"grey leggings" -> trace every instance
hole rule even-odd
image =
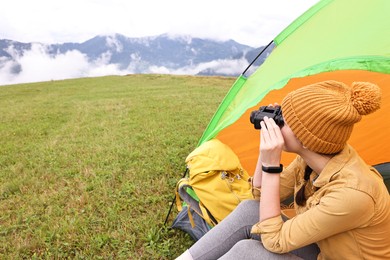
[[[314,244],[293,251],[287,254],[276,254],[265,249],[261,243],[259,235],[254,235],[250,233],[252,226],[259,221],[259,202],[254,200],[247,200],[240,203],[234,211],[230,214],[221,222],[213,228],[192,246],[189,251],[193,259],[200,259],[204,260],[209,259],[243,259],[247,260],[256,259],[316,259],[320,249]]]

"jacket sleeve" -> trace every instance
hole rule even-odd
[[[280,176],[280,201],[283,201],[290,197],[294,194],[294,190],[297,171],[299,171],[301,163],[300,158],[301,157],[298,157],[286,167],[284,169]]]
[[[253,177],[250,177],[248,181],[249,182],[251,187],[251,191],[253,198],[254,199],[258,201],[260,200],[261,194],[261,188],[258,188],[253,185]]]
[[[363,226],[373,217],[374,211],[374,202],[370,196],[363,192],[349,188],[341,188],[331,191],[320,199],[315,199],[310,203],[312,208],[305,212],[285,222],[284,223],[280,216],[268,219],[258,223],[252,227],[252,233],[261,234],[262,243],[270,251],[277,253],[285,253],[290,251],[316,242],[339,233],[347,231],[354,228]]]

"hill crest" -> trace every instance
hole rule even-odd
[[[166,34],[137,38],[132,38],[119,34],[98,35],[82,43],[71,42],[58,44],[30,43],[24,43],[6,39],[0,40],[0,85],[8,82],[33,81],[68,78],[125,74],[138,74],[155,73],[170,74],[203,75],[238,76],[256,56],[260,49],[238,43],[233,40],[221,41],[191,37],[187,35],[174,35]]]

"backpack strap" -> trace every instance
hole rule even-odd
[[[201,217],[208,223],[213,226],[217,225],[218,223],[218,222],[210,212],[200,200],[199,205],[200,208],[202,213]]]
[[[182,206],[183,203],[186,204],[191,225],[195,226],[192,215],[189,209],[191,208],[196,213],[205,220],[208,224],[213,226],[217,224],[218,222],[206,207],[199,199],[189,182],[188,178],[183,178],[177,183],[176,194],[176,204],[179,211],[181,211],[183,207]]]

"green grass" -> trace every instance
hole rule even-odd
[[[193,243],[191,238],[183,232],[166,228],[163,224],[174,194],[174,188],[185,168],[184,159],[195,147],[214,112],[234,81],[234,78],[155,75],[130,75],[56,81],[0,87],[0,259],[56,259],[61,258],[92,259],[173,259]],[[176,208],[170,216],[169,225],[177,213]]]

